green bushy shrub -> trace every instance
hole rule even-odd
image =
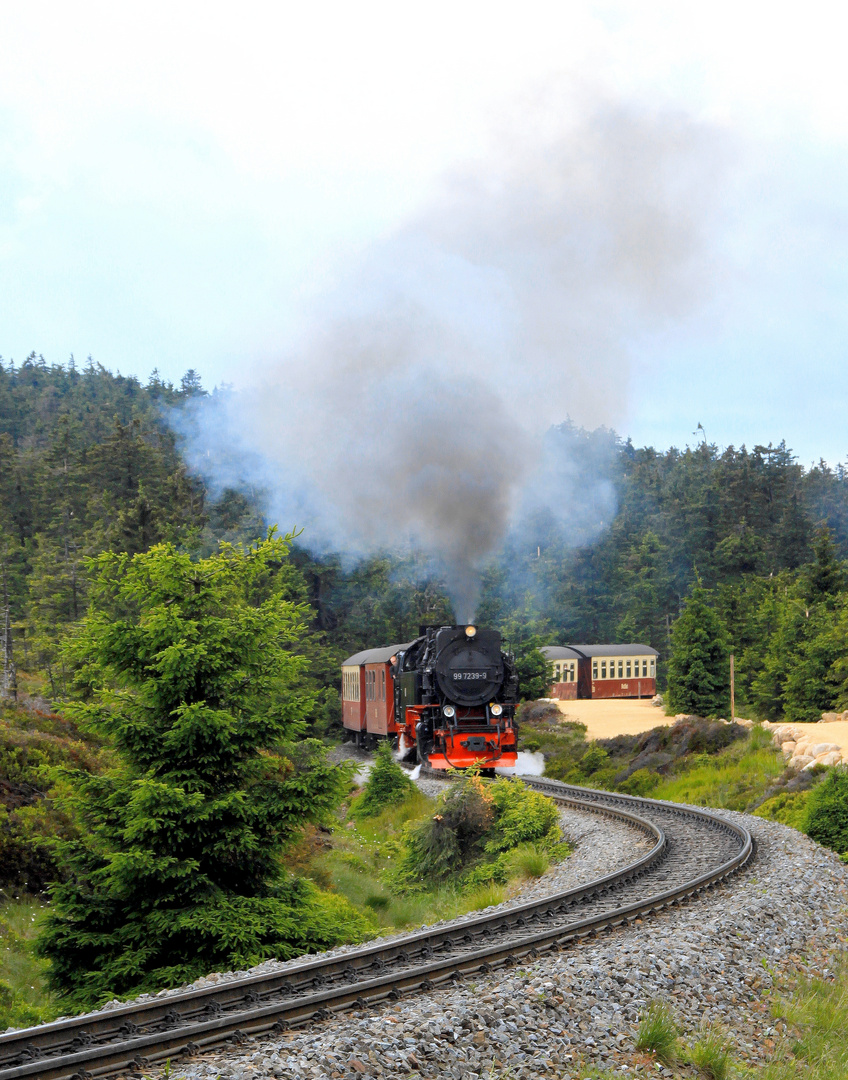
[[[491,827],[495,814],[494,800],[487,784],[475,772],[470,772],[438,797],[434,814],[407,826],[403,833],[404,848],[392,885],[400,891],[425,885],[433,880],[440,881],[457,871],[464,863],[481,854],[483,838]]]
[[[609,759],[608,752],[596,743],[592,743],[584,754],[579,763],[579,767],[582,773],[589,776],[595,773],[607,763]]]
[[[358,819],[377,815],[388,807],[401,804],[414,793],[415,787],[408,775],[394,759],[390,744],[383,741],[377,750],[375,762],[371,770],[362,795],[353,805],[351,812]]]
[[[807,811],[803,830],[814,840],[840,853],[848,852],[848,770],[840,768],[831,770],[822,782],[810,791],[807,797]]]
[[[634,796],[646,796],[658,786],[662,779],[660,775],[647,768],[637,770],[617,785],[618,790]]]
[[[495,821],[483,848],[487,854],[496,854],[508,851],[524,843],[540,841],[554,843],[559,842],[558,815],[556,806],[551,799],[516,780],[499,779],[488,785],[495,809]]]
[[[802,831],[806,821],[809,791],[796,791],[794,792],[781,792],[765,801],[752,812],[757,816],[784,824]]]
[[[560,841],[556,806],[550,799],[518,782],[503,779],[487,782],[470,772],[439,797],[434,815],[408,826],[404,834],[404,849],[392,881],[396,891],[421,888],[434,879],[438,881],[461,872],[464,887],[501,885],[523,867],[516,866],[514,855],[517,849],[525,852],[527,864],[537,869]]]

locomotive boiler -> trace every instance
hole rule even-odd
[[[515,721],[518,681],[513,658],[503,650],[499,632],[470,625],[421,627],[420,636],[411,642],[357,653],[342,665],[343,724],[360,745],[371,746],[381,737],[396,738],[399,751],[409,758],[414,757],[436,769],[465,768],[478,763],[484,770],[515,765],[517,750],[517,730]]]

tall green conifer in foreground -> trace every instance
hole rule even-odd
[[[349,771],[328,765],[317,741],[296,742],[308,702],[292,693],[303,661],[290,648],[304,633],[305,608],[279,597],[275,584],[289,541],[272,536],[249,550],[223,544],[216,555],[197,561],[165,544],[134,556],[106,553],[93,560],[92,608],[73,647],[89,700],[66,710],[79,722],[108,736],[121,764],[106,776],[67,772],[59,781],[60,799],[79,819],[81,840],[59,842],[57,855],[69,872],[69,880],[54,887],[52,908],[38,947],[51,962],[53,986],[79,1005],[91,1005],[110,995],[133,993],[181,983],[213,969],[247,965],[271,956],[286,957],[360,936],[365,926],[348,903],[287,875],[280,855],[306,822],[322,819],[349,788]]]
[[[729,663],[730,646],[726,630],[720,618],[707,601],[707,593],[698,583],[692,590],[682,613],[674,624],[671,637],[672,650],[668,668],[668,693],[669,705],[673,710],[708,717],[726,716],[730,706]]]

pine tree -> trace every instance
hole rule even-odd
[[[52,984],[75,1004],[91,1006],[105,997],[182,983],[214,968],[250,965],[270,956],[283,958],[358,936],[365,924],[347,903],[285,873],[281,855],[306,822],[322,820],[349,789],[350,770],[326,764],[324,750],[316,741],[298,741],[307,700],[292,691],[304,662],[291,650],[303,633],[305,608],[281,597],[275,587],[276,570],[286,557],[288,541],[272,536],[249,550],[223,545],[217,554],[197,561],[167,544],[136,555],[106,553],[95,559],[91,609],[73,645],[80,685],[90,687],[89,700],[66,709],[79,724],[109,737],[121,763],[110,774],[66,774],[57,797],[80,824],[80,840],[57,842],[57,857],[69,872],[68,880],[55,886],[50,914],[40,941],[40,953],[51,960]]]
[[[813,545],[814,561],[805,568],[806,595],[810,604],[823,603],[828,606],[832,606],[833,601],[845,584],[845,566],[838,558],[836,546],[829,529],[823,528],[818,532]]]
[[[709,717],[726,716],[730,705],[729,661],[730,649],[726,630],[720,618],[709,604],[707,591],[698,582],[691,591],[683,611],[674,624],[671,637],[672,650],[668,670],[668,691],[669,705],[673,710]]]

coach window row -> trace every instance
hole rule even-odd
[[[598,660],[593,660],[592,669],[592,680],[643,678],[655,678],[656,663],[654,658],[620,658],[622,659]]]
[[[564,663],[562,664],[558,663],[554,664],[554,682],[576,682],[576,663],[573,662],[568,664]]]

